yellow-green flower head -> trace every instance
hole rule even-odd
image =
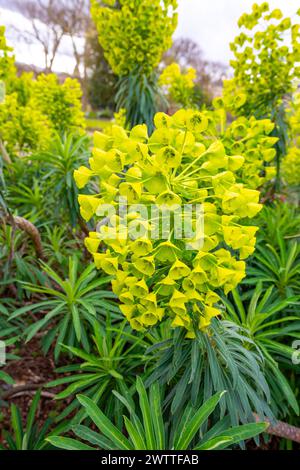
[[[250,150],[259,154],[257,169],[264,162],[263,151],[271,148],[273,141],[268,141],[272,127],[267,119],[259,124],[254,120],[242,120],[234,125],[230,124],[220,136],[217,131],[212,139],[213,126],[219,129],[220,114],[215,111],[207,111],[204,115],[195,111],[182,109],[170,117],[160,113],[154,118],[158,126],[149,138],[146,126],[138,126],[129,132],[117,127],[105,134],[95,134],[93,155],[88,168],[79,168],[74,176],[79,188],[86,184],[96,193],[79,195],[79,202],[82,216],[97,227],[85,241],[86,248],[92,255],[97,268],[112,276],[112,290],[119,297],[121,310],[133,329],[145,331],[168,318],[172,328],[184,328],[188,338],[194,338],[196,329],[208,329],[212,318],[220,314],[219,297],[215,291],[220,288],[226,294],[237,286],[245,275],[245,259],[254,251],[256,227],[249,225],[249,220],[257,214],[261,208],[258,191],[254,189],[252,179],[248,184],[243,172],[250,172],[250,165],[256,164],[256,157],[247,154]],[[176,211],[187,205],[192,206],[201,202],[204,213],[204,223],[196,232],[197,220],[195,214],[188,221],[185,213],[179,225],[175,223]],[[245,146],[239,154],[233,153],[232,146],[242,140]],[[183,225],[193,232],[188,235],[184,233],[178,236],[178,227]],[[128,205],[127,212],[123,213],[122,201],[126,195]],[[137,145],[143,145],[142,156],[133,152]],[[167,220],[169,224],[164,234],[160,231]],[[113,212],[105,211],[109,199]]]
[[[300,94],[298,90],[294,95],[291,101],[290,109],[288,111],[288,116],[289,132],[290,142],[287,154],[283,160],[282,169],[282,174],[285,182],[289,185],[297,187],[300,186],[300,149],[299,151],[300,143]],[[299,27],[300,30],[300,24]]]
[[[190,67],[185,70],[181,70],[180,65],[176,63],[172,63],[165,68],[159,78],[159,83],[163,88],[166,92],[168,99],[173,102],[185,107],[192,106],[194,101],[195,91],[196,70]]]
[[[243,14],[238,23],[242,30],[231,45],[231,49],[234,54],[234,58],[231,62],[234,72],[234,77],[224,82],[223,102],[226,108],[233,114],[239,116],[249,116],[254,115],[260,117],[271,114],[273,108],[279,106],[284,96],[293,91],[294,83],[300,76],[299,64],[300,56],[300,35],[299,24],[288,18],[283,18],[283,14],[280,9],[270,10],[268,3],[264,2],[260,5],[254,3],[251,14]]]
[[[163,52],[171,47],[171,37],[177,25],[177,15],[175,12],[177,8],[177,1],[163,0],[120,0],[118,8],[115,2],[103,2],[100,4],[98,0],[92,0],[91,5],[91,13],[99,35],[99,41],[103,48],[106,58],[115,74],[121,76],[125,76],[138,66],[145,74],[150,73],[160,62]]]

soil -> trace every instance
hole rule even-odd
[[[56,368],[70,363],[70,358],[62,358],[58,364],[54,364],[52,350],[45,357],[42,350],[39,338],[33,338],[30,342],[23,344],[17,352],[19,359],[10,361],[9,364],[1,369],[12,377],[15,382],[13,387],[32,388],[36,387],[36,389],[23,390],[18,393],[11,395],[5,400],[6,404],[0,411],[0,443],[3,443],[2,430],[11,431],[10,414],[10,404],[13,403],[19,407],[22,415],[23,423],[26,423],[26,417],[34,395],[37,389],[42,388],[43,385],[58,378],[63,377],[63,374],[54,372]],[[71,399],[61,400],[58,401],[53,399],[55,394],[62,390],[63,387],[50,388],[43,389],[39,407],[37,414],[37,420],[41,426],[50,415],[53,419],[70,403]],[[1,383],[2,395],[4,395],[12,390],[12,386]]]

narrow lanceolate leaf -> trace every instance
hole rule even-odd
[[[13,385],[14,383],[14,381],[12,377],[11,377],[6,373],[0,370],[0,381],[4,381],[6,383],[10,385]]]
[[[100,450],[104,449],[105,450],[113,450],[114,448],[113,444],[110,440],[96,432],[91,430],[87,427],[82,425],[74,425],[76,426],[72,426],[72,430],[76,435],[77,436],[82,439],[89,442],[89,443],[97,446]]]
[[[26,432],[28,439],[29,439],[32,428],[34,424],[35,417],[37,410],[41,394],[41,393],[40,389],[35,395],[32,401],[28,415],[27,421]]]
[[[92,400],[87,397],[83,395],[77,395],[78,400],[85,409],[88,415],[96,425],[101,432],[108,438],[111,439],[116,446],[118,450],[132,450],[133,447],[123,434],[119,431],[103,413],[95,404]]]
[[[147,445],[147,449],[150,450],[155,449],[155,439],[152,420],[152,416],[153,410],[150,410],[149,402],[146,390],[142,380],[138,377],[136,386],[139,396],[140,407],[142,412],[144,426]]]
[[[18,450],[21,450],[22,446],[23,436],[22,422],[21,415],[19,410],[14,403],[11,406],[11,420],[13,429],[15,434],[15,438],[16,446]]]
[[[130,438],[133,443],[135,451],[136,450],[147,450],[147,447],[143,439],[138,430],[130,420],[125,416],[124,417],[124,421],[126,429]]]
[[[226,392],[219,392],[213,396],[202,405],[198,411],[193,415],[185,427],[181,431],[179,435],[174,444],[174,448],[178,450],[186,450],[197,432],[205,421],[214,410],[219,402],[222,396]]]
[[[205,444],[197,446],[194,450],[212,450],[211,445],[214,440],[215,449],[220,450],[238,443],[255,437],[265,431],[268,427],[268,423],[251,423],[239,426],[233,427],[227,430],[222,434],[206,442]],[[219,440],[219,443],[216,442]]]
[[[52,444],[54,446],[61,449],[68,450],[96,450],[96,449],[88,445],[75,440],[75,439],[65,437],[55,436],[51,436],[53,437],[48,437],[46,440]]]
[[[193,450],[217,450],[221,448],[225,448],[229,446],[229,445],[233,443],[231,438],[229,436],[221,435],[210,439],[203,444],[201,445],[196,446]]]
[[[72,305],[71,307],[73,322],[74,327],[77,339],[79,342],[81,339],[81,326],[79,314],[78,309],[75,305]]]
[[[152,412],[153,425],[156,439],[156,450],[165,450],[165,434],[164,423],[162,413],[162,407],[160,394],[160,390],[158,382],[155,382],[150,389],[150,405]]]

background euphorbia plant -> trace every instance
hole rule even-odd
[[[202,204],[204,211],[204,234],[200,231],[191,239],[177,239],[172,225],[167,239],[152,240],[149,231],[157,222],[153,218],[148,220],[137,210],[132,213],[109,216],[99,230],[91,233],[85,241],[86,247],[93,255],[96,266],[113,276],[112,286],[121,301],[121,310],[134,329],[143,330],[156,324],[164,318],[172,318],[171,327],[185,327],[188,337],[195,337],[195,329],[205,329],[210,323],[212,318],[219,315],[217,288],[228,294],[245,276],[245,259],[254,251],[256,227],[243,224],[245,219],[254,217],[260,210],[259,192],[238,181],[237,173],[243,166],[245,159],[242,155],[228,156],[221,141],[216,140],[212,143],[203,136],[209,125],[207,116],[200,112],[180,110],[172,117],[159,112],[155,117],[156,129],[149,139],[146,125],[135,126],[129,134],[121,127],[113,127],[111,136],[95,132],[93,156],[90,160],[90,168],[80,167],[74,174],[79,187],[84,187],[91,177],[98,184],[97,195],[80,195],[79,200],[82,215],[87,221],[101,213],[103,204],[111,204],[117,207],[119,197],[127,197],[129,204],[157,205],[172,212],[174,205]],[[143,235],[134,240],[130,237],[138,225],[146,230]],[[116,222],[117,233],[108,238],[109,232],[113,233]],[[105,249],[101,251],[102,241]],[[205,243],[200,243],[202,236]]]
[[[235,56],[230,65],[234,68],[234,77],[224,82],[224,91],[223,95],[226,106],[234,115],[247,117],[254,116],[258,118],[271,118],[275,125],[273,133],[278,139],[276,146],[277,153],[276,166],[276,190],[280,188],[280,173],[281,161],[286,152],[287,142],[287,122],[285,112],[285,101],[291,94],[295,87],[295,81],[300,78],[300,24],[289,18],[284,18],[283,14],[279,8],[271,11],[267,2],[263,2],[260,6],[255,3],[250,14],[244,13],[238,21],[241,32],[230,46]],[[300,10],[296,13],[299,17]]]
[[[196,102],[197,98],[195,90],[196,70],[192,67],[187,68],[186,70],[182,70],[178,63],[172,63],[165,68],[160,76],[159,83],[163,88],[167,94],[169,100],[169,97],[174,103],[178,103],[182,107],[195,107]]]
[[[289,112],[289,117],[288,121],[289,125],[289,136],[290,140],[288,149],[287,154],[283,161],[282,170],[283,177],[285,182],[289,185],[298,187],[300,184],[300,151],[299,147],[300,141],[300,93],[298,92],[294,94],[293,98]]]
[[[131,127],[139,123],[147,123],[149,130],[152,126],[153,117],[157,109],[158,101],[163,100],[157,84],[157,76],[156,69],[164,53],[171,45],[171,39],[177,25],[177,0],[122,0],[118,1],[110,0],[92,0],[91,13],[99,35],[99,41],[104,51],[105,56],[115,74],[119,77],[118,90],[116,98],[118,109],[126,108],[126,124]]]

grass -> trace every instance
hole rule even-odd
[[[91,130],[98,129],[103,130],[107,128],[107,127],[111,125],[111,120],[107,119],[94,119],[86,118],[85,121],[87,130]]]

